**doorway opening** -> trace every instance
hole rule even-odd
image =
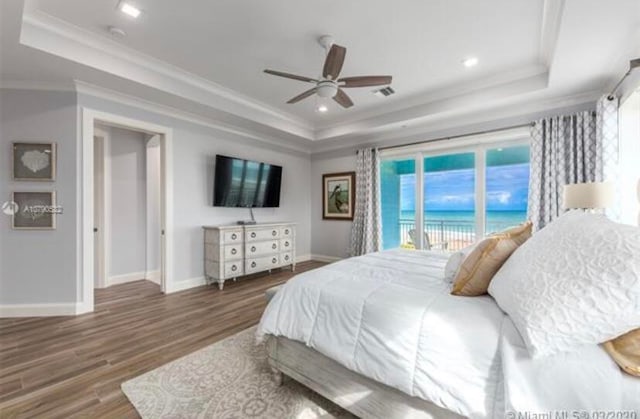
[[[140,280],[147,280],[158,284],[161,292],[168,292],[172,262],[171,241],[172,198],[171,179],[171,129],[119,116],[83,109],[83,239],[82,260],[83,264],[81,285],[82,293],[82,312],[94,311],[94,288],[105,288],[113,285]]]

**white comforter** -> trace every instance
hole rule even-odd
[[[274,297],[265,311],[257,332],[259,339],[269,334],[300,341],[358,373],[465,416],[476,417],[504,417],[505,410],[543,409],[566,392],[547,371],[544,383],[531,371],[545,371],[544,364],[530,364],[519,336],[510,321],[489,296],[468,298],[449,295],[450,285],[443,282],[443,273],[448,255],[430,252],[392,250],[344,260],[294,277]],[[614,363],[605,356],[599,356],[598,371],[605,371],[625,388],[625,396],[611,395],[606,381],[592,379],[590,392],[598,392],[601,387],[603,397],[614,397],[607,407],[627,408],[637,403],[634,399],[640,380],[624,380]],[[565,365],[555,361],[554,370],[562,377]],[[565,375],[571,374],[581,359],[577,356]],[[530,403],[543,386],[546,394],[541,395],[535,404]],[[503,375],[504,367],[510,369],[510,377],[505,381]],[[594,351],[602,355],[602,350],[595,346]]]
[[[348,259],[296,276],[281,289],[268,305],[258,329],[258,337],[269,333],[302,342],[354,371],[463,415],[483,417],[492,415],[501,374],[498,349],[504,315],[490,297],[466,298],[452,296],[442,277],[448,255],[443,254],[395,250]]]

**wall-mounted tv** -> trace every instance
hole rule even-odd
[[[265,163],[235,158],[221,155],[216,155],[213,200],[213,205],[224,207],[279,207],[282,171],[282,167]]]

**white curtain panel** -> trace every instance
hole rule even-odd
[[[619,180],[621,173],[620,169],[619,146],[619,100],[616,96],[610,100],[604,95],[597,103],[597,135],[601,139],[603,146],[603,180],[612,182],[614,189],[614,202],[606,211],[607,217],[619,223],[622,210],[621,205],[622,198]]]
[[[565,184],[601,181],[603,174],[603,146],[597,135],[596,113],[592,111],[584,111],[573,115],[546,118],[536,121],[531,131],[529,199],[528,204],[528,218],[532,221],[534,230],[539,230],[559,216],[563,211],[562,204],[563,188]]]
[[[350,256],[358,256],[381,250],[381,214],[379,170],[380,164],[379,152],[376,148],[359,149],[356,158],[356,194],[354,218],[352,225],[350,245]]]

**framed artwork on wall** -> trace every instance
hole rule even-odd
[[[51,181],[55,180],[56,172],[56,143],[13,142],[13,149],[12,157],[13,169],[13,179],[19,181]]]
[[[332,220],[353,220],[354,214],[355,192],[355,172],[345,172],[341,173],[323,174],[323,219]]]
[[[55,192],[48,191],[46,192],[14,192],[12,206],[12,228],[20,230],[54,230],[56,227],[56,217],[57,209],[55,196]]]

